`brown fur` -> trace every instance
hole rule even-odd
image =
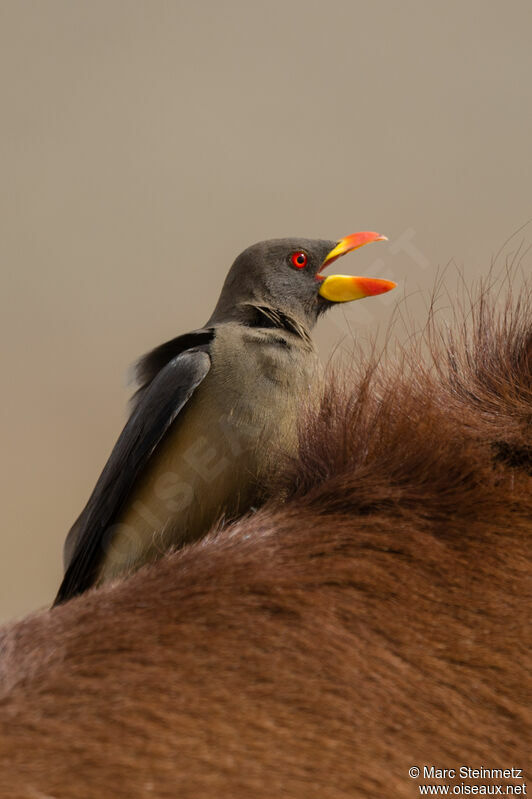
[[[367,366],[356,381],[336,378],[327,392],[319,412],[306,422],[299,460],[286,467],[277,487],[287,498],[143,570],[126,581],[93,592],[4,629],[0,636],[0,796],[10,799],[172,797],[183,799],[415,797],[422,782],[408,777],[409,766],[521,768],[532,778],[531,546],[532,522],[532,320],[529,300],[495,314],[485,297],[474,308],[473,333],[462,330],[443,346],[432,329],[433,366],[424,365],[415,351],[398,365]]]

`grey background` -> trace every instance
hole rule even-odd
[[[336,238],[366,228],[388,234],[391,244],[375,245],[345,258],[339,271],[390,277],[401,283],[398,292],[337,310],[320,324],[317,336],[325,359],[338,340],[365,336],[386,325],[403,293],[411,294],[410,313],[422,320],[438,268],[455,259],[470,284],[486,271],[494,254],[530,216],[532,114],[530,108],[532,6],[528,0],[330,1],[200,2],[118,0],[3,0],[0,4],[1,166],[0,227],[1,273],[0,300],[2,388],[1,441],[0,620],[50,602],[61,576],[61,546],[67,530],[86,500],[126,417],[126,367],[144,350],[206,321],[232,259],[247,245],[263,238],[294,235]],[[507,245],[511,252],[531,235],[528,227]]]

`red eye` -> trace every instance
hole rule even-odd
[[[293,266],[299,269],[303,268],[307,265],[308,259],[306,252],[300,251],[292,254],[291,257],[291,262]]]

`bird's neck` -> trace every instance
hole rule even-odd
[[[312,346],[309,325],[286,311],[267,304],[251,303],[240,303],[233,309],[232,318],[218,321],[237,321],[245,326],[266,329],[277,329],[301,339],[307,345]]]

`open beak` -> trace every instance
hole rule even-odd
[[[382,279],[340,275],[324,276],[318,273],[317,278],[320,282],[319,294],[330,302],[345,302],[385,293],[396,287],[396,283]],[[338,258],[353,250],[372,242],[387,240],[387,238],[376,233],[366,231],[353,234],[340,240],[335,247],[331,250],[323,261],[322,268],[327,266]]]

